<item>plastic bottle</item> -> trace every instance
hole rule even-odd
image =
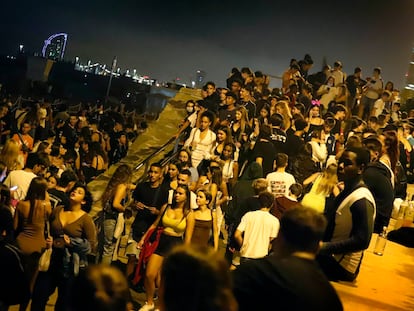
[[[400,206],[398,215],[397,220],[395,226],[395,230],[400,229],[398,228],[402,227],[404,221],[404,217],[406,209],[408,209],[410,204],[409,203],[409,195],[407,192],[407,196],[406,199],[402,202]]]
[[[414,220],[414,202],[412,201],[411,201],[405,211],[403,225],[405,227],[411,227],[412,224]]]
[[[374,254],[381,256],[384,254],[387,238],[387,226],[386,228],[384,225],[383,230],[378,236],[375,245],[374,250]]]

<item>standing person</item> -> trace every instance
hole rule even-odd
[[[247,110],[248,114],[248,120],[251,121],[256,115],[256,105],[253,100],[254,100],[254,97],[252,96],[253,92],[253,87],[248,85],[245,85],[241,87],[240,92],[240,106],[245,108]]]
[[[230,199],[228,191],[227,185],[223,179],[222,175],[222,171],[220,167],[210,165],[207,171],[207,183],[204,188],[212,194],[212,203],[217,213],[217,228],[220,233],[222,223],[224,216],[225,210],[224,206]]]
[[[309,143],[311,145],[312,149],[312,156],[313,160],[321,170],[325,165],[328,155],[328,151],[326,145],[325,133],[321,130],[315,130],[310,135],[311,139]]]
[[[230,126],[231,131],[233,139],[237,147],[237,148],[242,149],[241,148],[244,143],[243,136],[245,133],[248,137],[249,136],[251,132],[251,128],[249,124],[248,111],[243,107],[239,107],[236,111],[235,116],[235,120]]]
[[[46,247],[45,230],[45,223],[49,221],[49,218],[52,212],[52,208],[48,199],[46,199],[47,181],[42,177],[34,177],[31,182],[25,200],[18,203],[14,217],[13,227],[17,234],[16,239],[17,245],[20,249],[24,257],[25,270],[29,280],[31,289],[33,289],[34,281],[36,277],[40,257],[43,251]],[[25,310],[28,304],[26,304],[21,310]]]
[[[191,182],[195,185],[198,179],[198,173],[197,169],[192,166],[191,155],[186,149],[182,149],[178,154],[178,156],[177,158],[180,163],[182,170],[188,169],[191,173]]]
[[[133,311],[130,293],[127,280],[118,268],[102,265],[94,265],[88,267],[85,271],[77,277],[71,287],[69,303],[68,309],[74,311]]]
[[[380,75],[381,73],[381,68],[378,67],[373,69],[373,75],[371,78],[367,79],[367,83],[364,87],[359,107],[359,111],[358,116],[362,118],[363,120],[367,120],[370,115],[374,105],[375,101],[379,98],[383,91],[384,86],[383,81]]]
[[[191,243],[194,244],[208,246],[209,241],[211,236],[213,236],[213,246],[215,251],[219,250],[218,249],[218,240],[217,217],[216,210],[211,208],[212,197],[211,193],[205,190],[198,190],[197,195],[196,201],[198,208],[194,212],[194,216],[195,222],[194,231],[192,235]]]
[[[126,251],[128,258],[126,273],[128,278],[132,273],[139,255],[139,251],[136,246],[138,241],[140,241],[142,237],[151,225],[156,219],[162,206],[167,203],[168,197],[168,188],[162,185],[162,167],[160,163],[151,163],[148,173],[148,181],[140,183],[137,185],[133,193],[133,198],[135,203],[136,213],[134,221],[131,227],[131,235],[128,241],[128,245]]]
[[[333,194],[335,197],[339,194],[339,190],[337,186],[338,181],[337,172],[337,163],[332,163],[321,173],[316,173],[307,178],[303,183],[304,188],[312,183],[311,190],[302,198],[301,204],[306,207],[313,208],[322,214],[325,211],[326,199]]]
[[[357,100],[361,96],[363,87],[366,83],[366,81],[362,79],[362,70],[359,66],[354,69],[354,73],[353,75],[349,75],[346,79],[346,84],[349,91],[350,95],[348,98],[347,107],[351,114],[353,110]]]
[[[17,185],[17,189],[15,192],[15,199],[20,200],[24,200],[26,196],[30,183],[32,179],[39,175],[43,174],[45,170],[50,164],[49,159],[47,154],[30,153],[28,156],[26,165],[23,170],[17,170],[11,171],[4,182],[4,184],[10,188]]]
[[[156,228],[160,223],[164,228],[163,232],[161,235],[159,243],[153,254],[150,257],[146,268],[144,281],[146,297],[147,299],[145,304],[139,311],[151,311],[155,309],[154,301],[154,297],[156,285],[156,281],[159,276],[164,258],[171,250],[175,246],[184,243],[187,245],[190,244],[194,227],[194,214],[191,210],[190,205],[190,197],[188,187],[181,185],[176,190],[172,205],[165,205],[161,210],[157,218],[147,231],[143,236],[137,245],[138,249],[142,247],[145,239],[149,231]]]
[[[200,128],[193,128],[191,132],[189,137],[184,144],[184,147],[189,147],[192,153],[191,154],[193,167],[197,168],[201,161],[206,158],[209,158],[212,149],[216,140],[216,135],[210,128],[213,122],[214,117],[212,113],[207,111],[202,113],[201,117]]]
[[[324,216],[311,209],[298,207],[285,212],[281,219],[279,234],[274,244],[274,253],[268,257],[248,262],[233,272],[233,290],[239,305],[239,311],[252,310],[266,310],[271,306],[279,305],[282,310],[343,311],[342,304],[336,292],[316,263],[315,259],[326,225]]]
[[[6,174],[8,175],[11,171],[16,170],[23,168],[20,163],[18,159],[20,147],[17,141],[9,139],[5,144],[0,152],[0,161],[4,163],[6,165],[7,169]]]
[[[0,282],[0,311],[7,311],[10,305],[24,303],[30,299],[30,287],[23,266],[22,261],[23,259],[19,249],[15,246],[15,242],[13,236],[13,217],[8,206],[2,205],[0,207],[0,274],[2,279]]]
[[[262,168],[263,176],[266,176],[273,171],[274,165],[274,159],[276,152],[274,145],[271,141],[271,128],[268,126],[263,124],[260,128],[260,131],[257,142],[255,144],[253,151],[253,158],[255,162],[259,164]]]
[[[231,291],[231,279],[225,262],[221,256],[209,248],[203,247],[195,247],[181,246],[174,249],[164,261],[161,275],[159,309],[161,311],[209,311],[213,310],[218,311],[237,311],[237,304]]]
[[[251,259],[264,258],[268,253],[270,248],[270,244],[273,239],[276,238],[279,230],[279,221],[276,217],[269,213],[270,209],[273,207],[274,197],[270,192],[263,192],[259,194],[260,209],[256,211],[252,211],[247,213],[242,217],[241,221],[236,230],[234,235],[235,239],[241,247],[240,252],[241,258],[240,263],[242,264]]]
[[[318,261],[322,269],[330,280],[335,280],[354,281],[358,275],[363,256],[363,251],[368,248],[372,236],[375,213],[375,201],[371,193],[362,180],[362,174],[369,161],[369,153],[366,149],[360,148],[349,148],[343,153],[338,164],[339,179],[344,181],[344,189],[337,197],[334,202],[334,209],[327,211],[328,224]]]
[[[30,283],[30,289],[33,290],[34,282],[37,275],[39,260],[43,250],[47,247],[51,247],[51,239],[47,245],[45,237],[45,225],[48,221],[52,211],[50,202],[46,199],[47,183],[45,179],[41,177],[35,177],[31,182],[25,200],[18,203],[14,217],[14,228],[17,235],[16,240],[17,244],[23,255],[23,260],[26,276]],[[20,311],[26,310],[29,300],[24,303],[20,304]]]
[[[32,136],[30,136],[29,132],[30,132],[32,128],[29,122],[23,122],[21,126],[20,131],[13,135],[11,139],[12,139],[17,142],[20,148],[19,155],[19,162],[22,168],[23,167],[24,167],[26,163],[29,152],[33,149],[34,144],[34,140]]]
[[[225,108],[220,110],[218,115],[219,121],[218,121],[220,126],[224,126],[228,127],[231,123],[235,121],[235,115],[237,110],[236,105],[238,100],[237,95],[232,92],[227,92],[225,99],[226,104]]]
[[[289,193],[289,189],[291,185],[295,183],[295,179],[293,175],[285,171],[288,165],[288,156],[283,153],[278,153],[275,158],[276,168],[275,172],[267,174],[266,179],[269,184],[269,191],[276,197],[283,196],[287,196]]]
[[[178,176],[181,170],[180,161],[176,160],[177,161],[171,161],[168,165],[168,169],[167,173],[164,178],[163,182],[167,188],[174,190],[177,188],[178,182]]]
[[[117,143],[112,153],[112,163],[111,161],[110,165],[117,163],[127,155],[129,145],[127,135],[125,132],[120,132],[118,135]]]
[[[233,158],[235,158],[236,146],[232,143],[227,143],[224,147],[222,154],[221,154],[219,163],[223,165],[222,170],[223,176],[223,180],[227,183],[229,191],[229,193],[231,193],[231,189],[234,184],[236,183],[238,176],[239,169],[238,166],[238,162]]]
[[[70,205],[68,209],[64,209],[62,205],[54,209],[50,221],[50,232],[53,239],[53,250],[50,262],[50,266],[47,272],[39,272],[33,291],[31,307],[31,311],[44,311],[49,298],[54,292],[57,286],[58,290],[58,295],[55,306],[56,311],[65,310],[68,303],[67,298],[69,286],[81,268],[87,265],[86,255],[95,248],[96,236],[95,227],[92,219],[88,214],[91,208],[92,196],[84,184],[76,183],[70,193]]]
[[[225,144],[229,143],[233,143],[233,137],[232,139],[231,129],[228,127],[220,127],[216,132],[217,139],[215,145],[212,150],[212,158],[215,159],[218,157],[220,157],[223,151],[224,147]]]
[[[111,178],[101,198],[104,210],[103,235],[103,242],[101,262],[104,264],[111,264],[116,242],[119,237],[114,237],[116,226],[118,221],[122,222],[122,219],[119,219],[119,215],[125,211],[125,206],[128,201],[128,193],[131,188],[131,180],[132,170],[126,163],[118,167]]]
[[[383,146],[380,140],[375,135],[367,138],[363,141],[364,145],[369,151],[371,156],[371,160],[366,169],[364,170],[363,177],[364,182],[370,190],[375,198],[376,208],[376,215],[374,225],[374,233],[381,233],[383,230],[383,226],[388,227],[393,207],[394,197],[394,189],[391,180],[392,175],[390,169],[385,164],[380,161],[383,151]]]
[[[76,173],[71,170],[65,170],[61,175],[61,176],[57,181],[56,187],[52,189],[48,189],[49,198],[53,209],[60,205],[62,205],[68,208],[70,203],[68,193],[72,188],[75,183],[78,179]]]

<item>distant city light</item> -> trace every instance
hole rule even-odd
[[[116,60],[113,60],[112,64],[113,68],[113,71],[109,70],[107,64],[101,64],[98,62],[93,63],[92,60],[88,60],[87,64],[82,64],[80,58],[76,56],[75,61],[75,70],[91,74],[106,76],[111,75],[115,78],[122,76],[123,74],[127,77],[132,79],[134,82],[147,85],[155,85],[156,81],[152,79],[147,75],[142,76],[138,74],[136,69],[133,69],[133,73],[131,76],[131,70],[127,69],[123,73],[121,68],[116,66]],[[86,73],[84,76],[87,77]]]

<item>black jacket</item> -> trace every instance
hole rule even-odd
[[[373,195],[375,199],[376,207],[376,215],[374,227],[374,232],[381,232],[383,226],[387,226],[390,218],[393,207],[394,195],[394,190],[391,181],[391,173],[389,169],[383,164],[379,162],[373,162],[369,163],[363,174],[363,180]]]

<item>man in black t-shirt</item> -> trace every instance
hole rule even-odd
[[[136,259],[139,255],[139,251],[136,246],[137,243],[156,219],[162,206],[167,203],[168,197],[168,188],[162,185],[162,167],[160,163],[153,163],[150,167],[148,174],[149,181],[138,184],[135,189],[133,195],[137,212],[132,227],[132,236],[130,237],[128,246],[126,250],[126,255],[128,255],[127,275],[130,275],[133,271]]]
[[[286,154],[288,155],[289,159],[289,169],[291,169],[294,162],[296,158],[299,154],[303,148],[304,144],[304,140],[303,137],[304,133],[304,129],[308,126],[306,120],[302,119],[298,119],[294,121],[295,128],[295,132],[288,134],[287,137],[285,145]]]
[[[272,130],[270,138],[271,138],[271,141],[275,147],[276,153],[285,153],[285,146],[287,138],[286,133],[281,129],[283,125],[283,116],[280,114],[276,113],[271,116],[270,121],[272,126]]]
[[[61,176],[58,180],[56,187],[48,190],[50,201],[53,209],[57,207],[62,205],[66,208],[69,208],[70,201],[69,198],[68,193],[78,179],[75,173],[71,170],[65,170],[61,175]]]
[[[300,207],[286,211],[280,221],[280,232],[273,245],[274,253],[266,258],[248,261],[233,272],[233,290],[239,306],[239,311],[250,310],[262,310],[276,308],[280,310],[327,310],[332,311],[343,310],[342,304],[336,292],[314,260],[326,226],[326,221],[324,216],[309,208]]]

